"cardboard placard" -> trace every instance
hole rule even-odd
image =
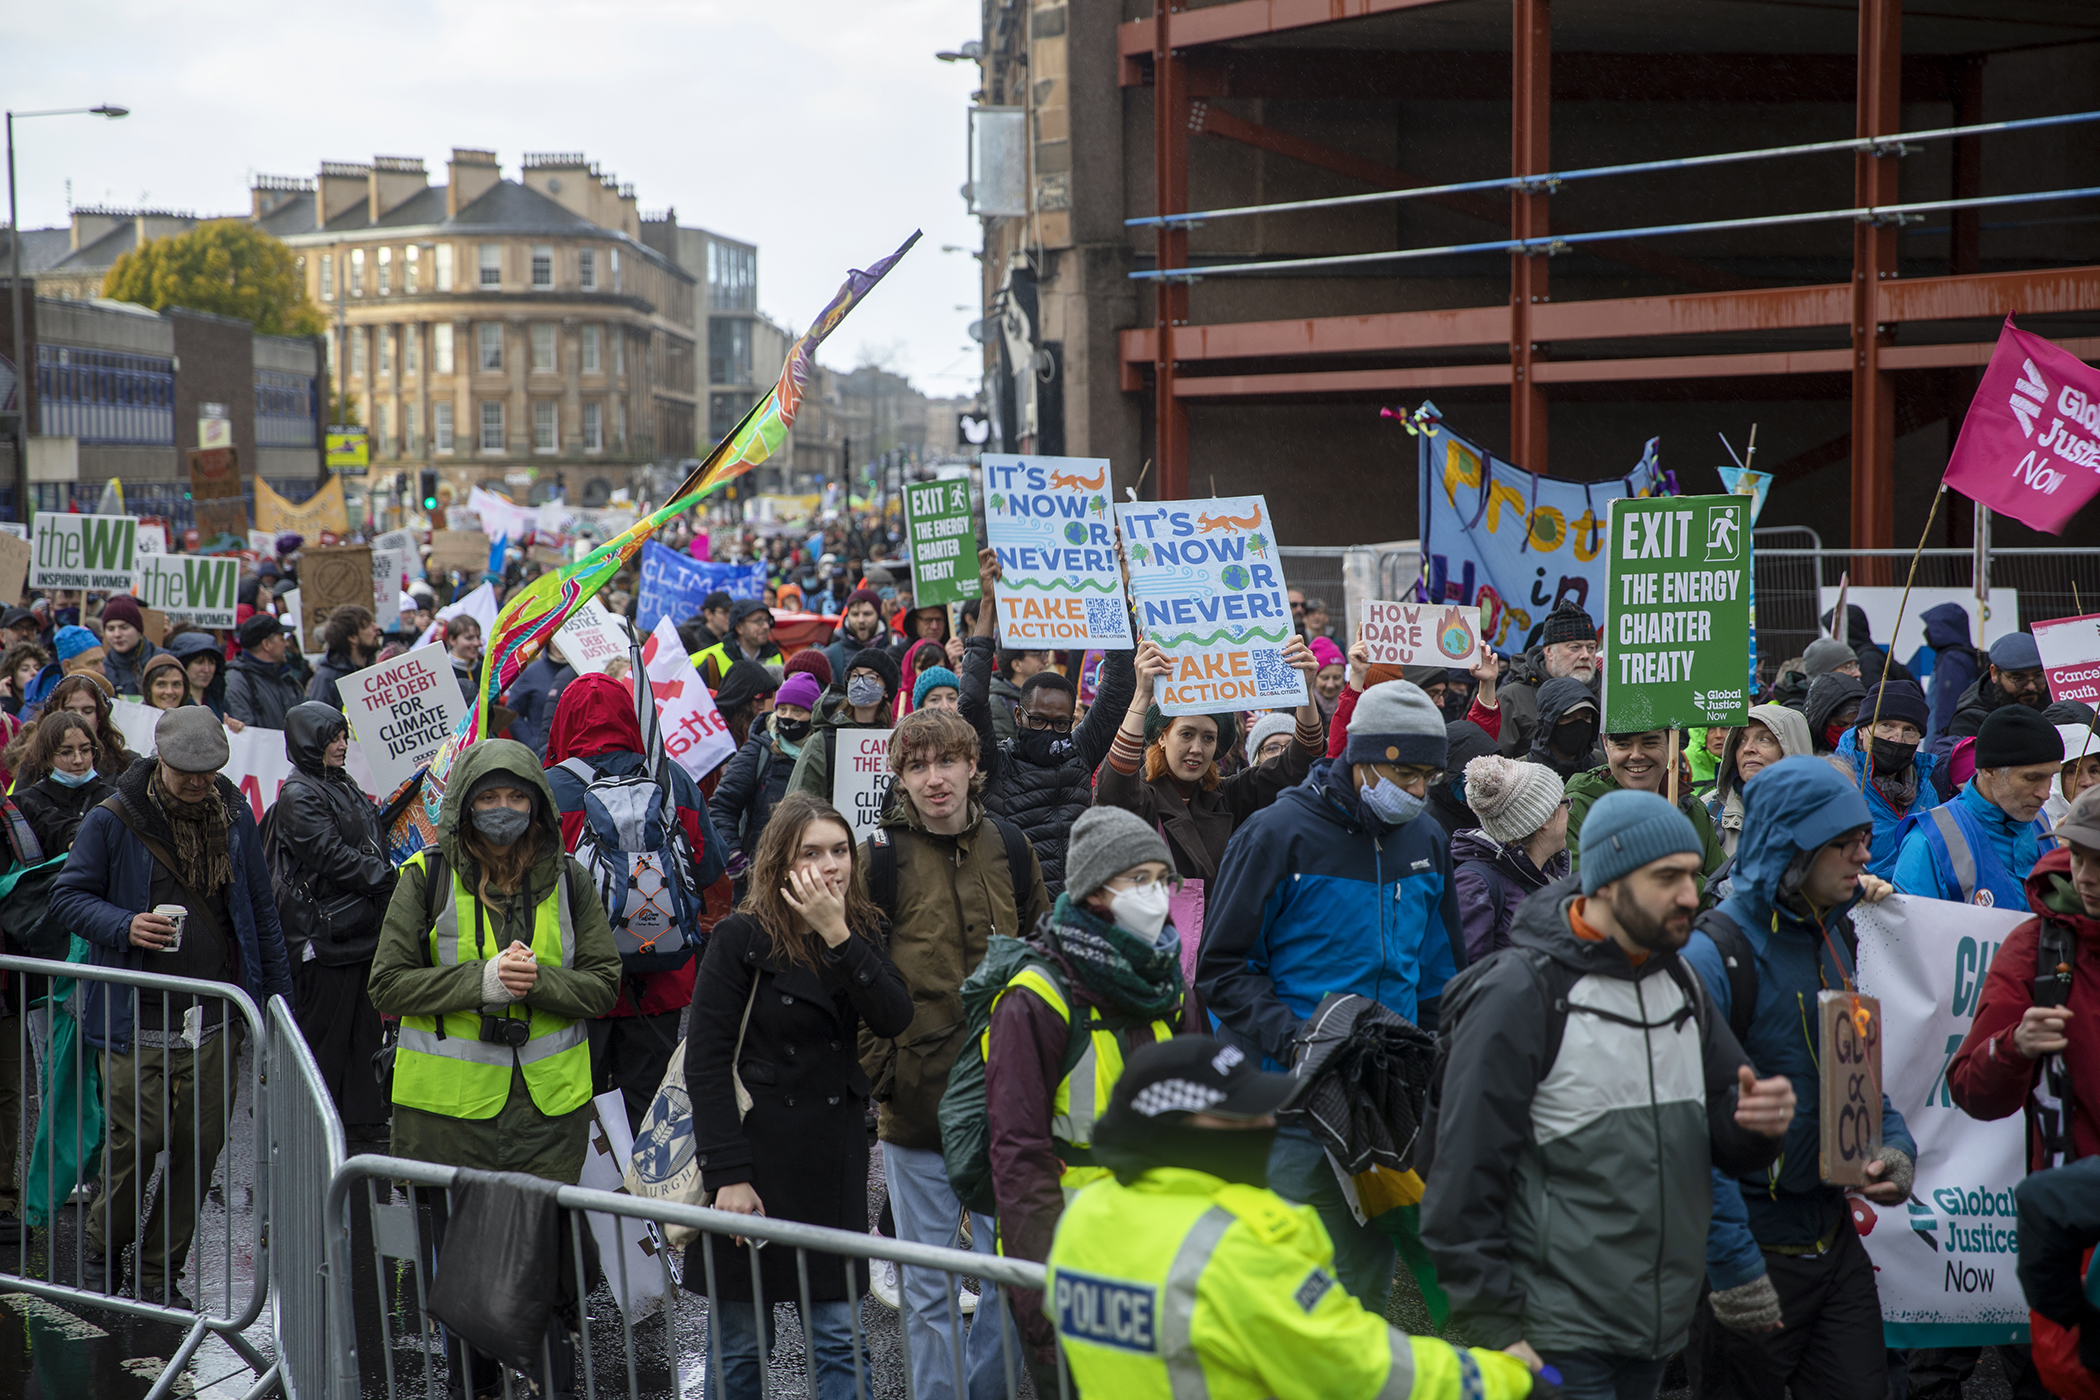
[[[1880,1001],[1864,994],[1856,998],[1865,1028],[1864,1035],[1853,1011],[1854,998],[1846,992],[1826,990],[1818,993],[1819,1054],[1820,1174],[1823,1181],[1846,1186],[1867,1185],[1866,1166],[1879,1158],[1882,1144],[1882,1045]]]
[[[983,588],[975,566],[978,547],[971,515],[970,483],[966,477],[906,486],[904,490],[914,602],[918,607],[958,603],[979,597]]]
[[[369,608],[373,600],[370,548],[364,545],[307,547],[303,550],[299,568],[301,603],[302,651],[314,655],[326,650],[320,634],[327,617],[337,606],[354,605]]]
[[[229,556],[201,556],[142,553],[137,556],[137,596],[142,606],[159,609],[172,619],[210,628],[232,628],[236,625],[237,593],[240,577],[240,560]]]
[[[1703,726],[1739,726],[1748,722],[1749,694],[1743,660],[1749,653],[1751,561],[1750,498],[1734,495],[1622,499],[1610,502],[1602,730],[1610,734]]]
[[[1421,665],[1472,670],[1479,664],[1486,650],[1479,633],[1479,609],[1449,604],[1419,604],[1370,600],[1363,604],[1361,639],[1368,645],[1371,665]]]
[[[169,615],[161,610],[142,605],[140,630],[145,639],[157,646],[163,643],[169,629]]]
[[[41,589],[81,589],[128,592],[135,580],[137,519],[129,516],[38,512],[34,521],[33,555],[29,585]]]
[[[431,538],[432,550],[429,560],[430,566],[441,570],[452,569],[470,570],[478,573],[486,570],[491,552],[491,538],[475,530],[433,530]]]
[[[887,753],[893,729],[840,728],[837,733],[832,799],[834,807],[850,822],[850,833],[857,844],[863,842],[876,828],[888,801],[894,776],[888,767]]]
[[[352,735],[365,756],[375,788],[389,793],[429,762],[468,709],[442,645],[425,646],[343,678],[339,684],[344,712],[350,721]]]
[[[1282,650],[1294,633],[1287,588],[1265,497],[1259,495],[1168,503],[1124,502],[1114,508],[1126,545],[1132,590],[1143,634],[1175,659],[1175,671],[1160,680],[1157,693],[1162,714],[1202,714],[1299,706],[1308,700],[1305,674],[1285,663]]]
[[[10,605],[20,603],[26,596],[26,585],[34,550],[27,540],[10,533],[0,535],[0,601]]]
[[[200,541],[210,541],[224,533],[245,541],[250,521],[247,505],[243,497],[237,450],[230,445],[191,450],[188,454],[191,497]]]
[[[1110,465],[1107,459],[984,455],[987,536],[1004,570],[997,592],[1000,645],[1017,649],[1131,649],[1134,644],[1109,510]]]

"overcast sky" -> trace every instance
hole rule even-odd
[[[870,358],[890,364],[931,395],[975,392],[978,362],[964,332],[979,296],[975,259],[940,246],[978,247],[978,224],[964,213],[965,111],[978,68],[933,58],[978,33],[978,6],[970,0],[437,0],[320,4],[307,0],[193,0],[176,7],[136,0],[76,0],[54,5],[7,3],[8,106],[20,110],[116,103],[132,109],[126,120],[65,116],[17,123],[17,183],[24,228],[62,225],[72,201],[220,213],[246,212],[254,172],[313,177],[322,159],[366,161],[376,154],[421,156],[438,184],[452,146],[492,148],[513,180],[523,151],[578,151],[635,188],[644,212],[675,206],[680,221],[758,244],[760,309],[801,331],[854,266],[864,266],[920,227],[926,237],[825,345],[823,362],[844,369]]]

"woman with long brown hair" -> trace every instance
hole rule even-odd
[[[93,726],[96,740],[96,770],[104,780],[114,782],[137,758],[113,723],[111,697],[107,681],[98,671],[72,674],[57,683],[42,703],[39,715],[49,715],[62,710],[78,713]],[[0,768],[11,774],[21,774],[35,730],[32,725],[13,737],[0,760]]]
[[[868,1150],[865,1111],[870,1085],[856,1054],[860,1028],[885,1038],[902,1034],[913,1018],[912,994],[883,949],[885,931],[845,818],[820,798],[793,792],[775,806],[751,866],[744,904],[711,932],[696,981],[684,1069],[705,1186],[718,1209],[866,1232]],[[752,1300],[750,1247],[703,1234],[687,1249],[682,1282],[691,1292],[715,1295],[709,1333],[724,1400],[762,1394],[762,1369],[773,1342],[773,1303],[803,1296],[794,1251],[783,1247],[759,1255],[764,1305]],[[811,1267],[807,1278],[813,1378],[819,1400],[842,1400],[855,1394],[853,1332],[843,1272]],[[866,1264],[855,1261],[855,1298],[867,1291]],[[748,1094],[749,1111],[738,1109],[739,1087]]]

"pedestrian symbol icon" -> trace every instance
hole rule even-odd
[[[1740,508],[1732,503],[1710,505],[1707,509],[1706,562],[1711,563],[1735,560],[1739,557],[1741,548]]]

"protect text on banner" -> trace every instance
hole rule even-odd
[[[1751,562],[1750,499],[1741,495],[1614,500],[1610,507],[1608,591],[1605,610],[1603,728],[1607,734],[1747,723],[1749,705],[1744,659],[1748,653]]]
[[[1498,651],[1515,655],[1537,644],[1549,612],[1561,602],[1573,602],[1595,619],[1601,614],[1606,580],[1606,520],[1610,501],[1631,496],[1650,497],[1665,491],[1665,479],[1657,464],[1657,440],[1649,439],[1640,460],[1623,479],[1582,484],[1537,476],[1498,458],[1434,420],[1434,405],[1423,405],[1432,422],[1418,437],[1419,501],[1424,601],[1479,605],[1486,643]]]
[[[971,516],[971,485],[965,477],[907,486],[904,493],[915,606],[948,605],[979,597],[982,588],[976,565],[977,543]]]
[[[240,559],[231,556],[215,557],[142,553],[135,556],[137,580],[136,592],[141,605],[165,612],[171,621],[192,623],[206,628],[233,628],[236,622]]]
[[[999,643],[1013,649],[1129,649],[1134,645],[1109,512],[1110,466],[1108,459],[987,455],[983,457],[987,536],[1004,571],[997,591]]]
[[[1159,504],[1143,502],[1117,504],[1116,513],[1124,536],[1139,624],[1145,636],[1175,659],[1174,672],[1160,682],[1157,694],[1162,714],[1176,715],[1293,707],[1306,702],[1305,676],[1285,661],[1282,650],[1294,633],[1287,588],[1265,498],[1259,495]]]
[[[1969,1346],[2026,1343],[2028,1310],[2015,1272],[2018,1248],[2012,1190],[2025,1176],[2025,1126],[2019,1116],[1989,1122],[1971,1118],[1955,1105],[1947,1087],[1946,1070],[1973,1022],[1985,974],[2007,936],[2029,913],[1900,895],[1855,908],[1859,989],[1879,999],[1884,1012],[1884,1089],[1920,1148],[1910,1200],[1904,1205],[1875,1205],[1855,1196],[1850,1201],[1857,1228],[1875,1265],[1887,1347],[1896,1348]]]
[[[29,586],[33,588],[80,589],[126,591],[135,583],[137,518],[133,517],[38,511],[34,518]]]
[[[1478,609],[1450,604],[1433,605],[1371,600],[1363,604],[1361,636],[1369,648],[1371,665],[1419,665],[1471,669],[1480,661],[1484,647],[1479,634]]]
[[[665,750],[697,783],[736,752],[735,742],[684,647],[672,620],[664,617],[643,644],[643,656],[657,710]]]
[[[354,739],[364,755],[376,790],[389,794],[427,763],[468,710],[444,647],[433,643],[342,678],[338,686]]]
[[[848,820],[854,841],[861,844],[874,831],[887,804],[894,775],[888,767],[887,752],[893,730],[841,728],[837,732],[837,745],[833,778],[832,804]]]
[[[2091,705],[2100,700],[2100,613],[2034,623],[2031,629],[2043,666],[2046,684],[2052,702],[2075,701]]]
[[[1964,421],[1942,480],[1971,499],[2043,531],[2057,535],[2100,488],[2100,372],[2041,337],[2016,329],[2009,313]]]

